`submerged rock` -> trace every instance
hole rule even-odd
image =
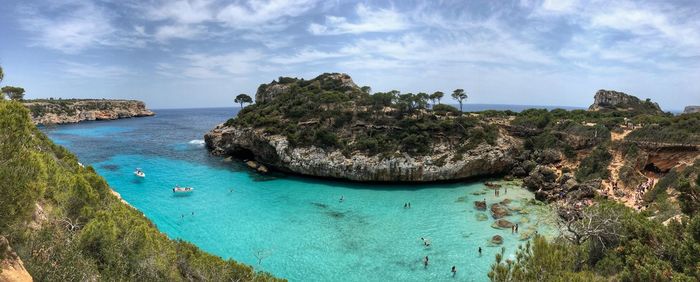
[[[491,243],[498,245],[501,245],[503,242],[503,237],[499,235],[494,235],[491,239]]]
[[[486,210],[487,206],[486,202],[484,201],[475,201],[474,204],[476,209],[479,210]]]
[[[478,213],[474,216],[476,216],[476,220],[479,221],[484,221],[488,220],[488,216],[486,214],[482,213]]]
[[[497,219],[492,225],[493,228],[502,229],[508,229],[513,227],[514,225],[514,224],[507,220],[503,219]]]
[[[510,213],[508,209],[504,206],[496,203],[491,205],[491,211],[492,215],[495,219],[499,219],[504,217],[510,215]]]

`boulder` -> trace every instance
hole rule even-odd
[[[503,237],[499,235],[494,235],[491,239],[491,243],[493,244],[500,245],[503,243]]]
[[[476,209],[479,210],[486,210],[487,206],[486,202],[484,201],[475,201],[474,204]]]
[[[532,191],[545,190],[552,190],[555,186],[555,182],[557,178],[557,174],[555,170],[546,166],[538,165],[523,181],[524,186]]]
[[[497,203],[495,203],[491,205],[491,211],[492,215],[495,219],[499,219],[504,217],[510,215],[510,213],[508,209],[504,206]]]
[[[513,227],[514,225],[514,224],[507,220],[503,219],[497,219],[492,225],[493,228],[502,229],[508,229]]]

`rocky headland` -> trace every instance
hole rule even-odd
[[[700,113],[700,106],[686,106],[683,113],[685,114]]]
[[[503,133],[503,129],[488,124],[476,118],[459,115],[452,112],[437,114],[407,105],[403,108],[394,107],[390,101],[372,101],[370,95],[364,92],[346,74],[325,74],[308,81],[286,78],[259,87],[256,97],[257,104],[243,110],[239,117],[217,127],[205,135],[206,145],[214,155],[248,158],[280,171],[312,176],[371,182],[417,182],[444,181],[488,175],[507,174],[515,162],[519,140]],[[283,128],[254,125],[262,120],[265,124],[273,122]],[[431,135],[417,127],[432,127]],[[276,109],[277,113],[263,114],[269,109]]]
[[[523,185],[535,193],[539,200],[571,203],[571,207],[583,205],[594,196],[610,197],[637,208],[646,206],[640,187],[659,180],[669,173],[693,165],[700,153],[700,116],[694,114],[677,117],[663,112],[657,103],[619,92],[603,90],[598,91],[589,110],[527,110],[521,113],[489,111],[474,113],[462,113],[450,106],[437,104],[429,108],[424,93],[404,94],[394,91],[370,94],[355,84],[347,74],[322,74],[311,80],[282,77],[258,88],[255,104],[242,109],[238,116],[218,126],[204,136],[206,145],[213,155],[238,157],[249,161],[251,168],[269,167],[275,170],[310,176],[369,182],[415,182],[452,181],[481,176],[503,176],[523,179]]]
[[[143,101],[131,100],[86,99],[43,99],[41,100],[29,100],[23,101],[23,104],[30,109],[32,121],[36,124],[58,124],[75,123],[83,121],[106,120],[112,120],[125,118],[153,116],[153,112],[147,109]]]

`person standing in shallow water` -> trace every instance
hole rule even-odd
[[[428,256],[425,256],[423,261],[424,263],[424,267],[427,268],[429,261],[429,260]]]
[[[457,271],[456,270],[456,266],[453,265],[451,269],[452,274],[453,278],[455,276]]]
[[[481,257],[482,253],[482,248],[480,247],[479,246],[478,251],[478,252]]]

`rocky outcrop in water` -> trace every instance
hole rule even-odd
[[[636,97],[622,92],[607,90],[601,90],[597,91],[594,97],[594,103],[589,108],[589,110],[598,111],[610,110],[625,111],[633,111],[642,113],[657,114],[664,113],[656,102],[652,102],[648,99],[643,101]]]
[[[95,99],[57,99],[55,100],[29,100],[22,102],[26,107],[30,109],[32,120],[35,124],[56,124],[75,123],[83,121],[104,120],[112,120],[126,118],[151,116],[155,115],[152,111],[148,110],[143,102],[134,100],[117,100]]]
[[[354,154],[346,157],[340,150],[329,150],[313,146],[309,147],[292,147],[285,136],[265,134],[264,130],[258,130],[250,128],[242,128],[221,124],[205,135],[206,145],[213,155],[228,156],[252,157],[260,163],[280,171],[312,176],[344,179],[355,181],[374,182],[422,182],[456,180],[472,177],[507,173],[514,163],[513,150],[518,144],[512,137],[501,137],[495,145],[483,144],[465,153],[460,153],[449,150],[446,145],[436,148],[436,154],[421,156],[411,156],[403,153],[387,159],[379,155]]]

